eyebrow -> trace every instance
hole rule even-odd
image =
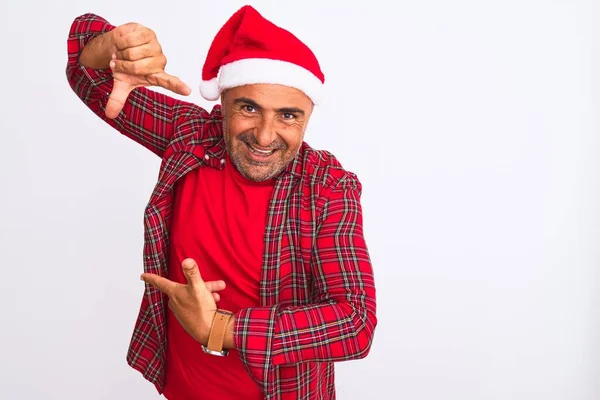
[[[249,98],[243,97],[234,99],[234,104],[240,104],[242,103],[250,105],[260,111],[264,109],[263,107],[253,100]],[[280,113],[296,113],[301,115],[305,115],[305,111],[297,107],[283,107],[281,108],[274,109],[275,112]]]

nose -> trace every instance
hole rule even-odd
[[[260,125],[257,130],[256,138],[258,145],[265,148],[270,147],[272,143],[276,140],[277,134],[275,129],[275,125],[273,119],[268,117],[264,117]]]

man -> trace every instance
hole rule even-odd
[[[334,362],[365,357],[369,352],[376,324],[375,282],[363,233],[360,199],[361,185],[354,174],[345,170],[329,152],[313,150],[303,140],[305,131],[325,80],[313,52],[291,33],[270,22],[248,5],[233,14],[214,38],[203,67],[201,93],[207,100],[222,100],[210,113],[196,105],[149,90],[145,86],[160,86],[185,96],[192,92],[185,83],[164,71],[166,60],[153,31],[134,22],[117,27],[90,13],[76,18],[69,33],[67,76],[73,90],[92,111],[114,128],[162,158],[160,175],[144,213],[144,280],[147,284],[126,360],[169,399],[334,399]]]

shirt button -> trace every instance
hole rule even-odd
[[[221,159],[220,162],[221,164],[225,164],[225,159]]]
[[[204,156],[205,160],[209,160],[209,158],[210,158],[208,154],[207,154]]]

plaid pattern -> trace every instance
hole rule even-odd
[[[334,362],[362,358],[368,354],[377,322],[374,277],[366,244],[363,235],[360,199],[361,185],[355,174],[344,170],[329,152],[313,150],[304,142],[299,153],[277,180],[268,212],[260,292],[261,307],[240,310],[237,314],[234,332],[236,345],[249,374],[264,391],[266,399],[335,399]],[[93,70],[78,64],[79,53],[90,39],[115,27],[94,14],[85,14],[75,19],[69,32],[67,75],[71,87],[88,108],[122,134],[147,148],[162,159],[158,180],[144,212],[144,271],[167,276],[167,255],[173,184],[183,175],[197,167],[223,168],[220,162],[225,153],[220,106],[216,105],[210,113],[195,105],[143,88],[138,88],[131,93],[123,111],[115,120],[108,120],[103,113],[113,84],[110,70]],[[139,371],[162,393],[166,345],[165,320],[165,297],[147,284],[127,356],[128,365]]]

